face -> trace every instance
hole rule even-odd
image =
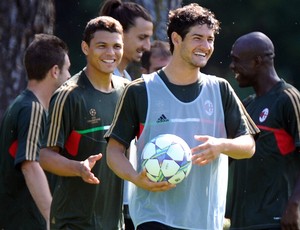
[[[171,58],[171,56],[162,56],[158,53],[152,51],[152,53],[150,59],[149,73],[155,72],[156,71],[160,69],[168,64]]]
[[[100,73],[111,74],[118,65],[119,64],[123,54],[123,42],[122,35],[118,33],[113,33],[106,31],[96,31],[94,36],[91,40],[89,46],[86,42],[82,42],[82,49],[85,54],[87,58],[87,64],[91,70]]]
[[[150,49],[151,44],[150,39],[153,33],[153,26],[152,22],[147,21],[140,17],[135,20],[135,26],[131,27],[127,32],[124,32],[124,55],[123,59],[125,59],[126,63],[127,64],[133,61],[139,62],[141,59],[143,52]]]
[[[174,42],[174,54],[177,53],[180,57],[182,59],[192,67],[198,68],[204,67],[211,56],[214,50],[214,42],[215,38],[214,34],[214,30],[210,29],[205,25],[198,25],[191,27],[190,31],[186,35],[184,40],[175,32],[175,40],[179,40]],[[178,52],[175,51],[178,50]]]
[[[239,87],[246,87],[253,86],[255,83],[255,77],[254,79],[255,73],[255,62],[254,58],[251,57],[249,53],[244,50],[243,46],[237,43],[232,47],[231,54],[231,59],[230,67],[235,74],[235,78],[237,81],[239,85]]]
[[[66,53],[65,58],[64,64],[63,66],[59,73],[58,79],[58,83],[57,87],[61,86],[64,82],[70,78],[71,76],[69,72],[70,66],[70,62],[69,57]]]

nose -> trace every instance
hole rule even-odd
[[[106,52],[108,54],[114,54],[115,52],[113,47],[107,47]]]
[[[143,47],[144,51],[150,51],[151,45],[150,37],[146,39],[145,39],[143,43]]]

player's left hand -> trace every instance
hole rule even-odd
[[[195,135],[194,137],[197,141],[202,142],[201,144],[191,149],[192,154],[192,158],[193,164],[201,165],[205,165],[208,164],[214,160],[220,155],[221,149],[221,142],[218,138],[210,137],[212,136],[200,135]]]
[[[286,230],[300,230],[300,215],[299,206],[295,203],[290,201],[288,204],[284,213],[282,216],[281,223],[281,229]]]
[[[102,158],[102,154],[100,153],[96,155],[92,155],[85,160],[80,162],[81,166],[80,171],[80,175],[85,182],[92,184],[99,184],[100,182],[100,181],[91,171],[94,166],[98,160],[99,160]]]

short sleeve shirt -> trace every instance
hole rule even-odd
[[[108,167],[106,161],[106,142],[103,137],[105,132],[110,126],[113,116],[116,104],[122,91],[125,86],[126,80],[115,76],[112,77],[113,91],[109,93],[104,93],[95,89],[92,85],[83,71],[74,76],[59,89],[52,98],[49,113],[49,121],[46,127],[47,136],[43,137],[43,147],[49,147],[58,146],[61,150],[61,154],[70,159],[80,161],[84,160],[91,155],[101,153],[103,154],[102,159],[96,163],[92,171],[102,182],[98,185],[93,185],[86,183],[79,177],[59,177],[55,188],[51,210],[51,229],[59,229],[63,226],[67,226],[78,229],[120,229],[122,225],[122,181]]]
[[[31,91],[26,89],[14,101],[5,113],[1,124],[0,133],[0,193],[0,229],[18,229],[20,222],[27,229],[45,229],[45,221],[37,207],[30,193],[26,184],[25,179],[20,167],[21,163],[25,161],[38,161],[39,157],[40,143],[40,136],[42,135],[46,117],[46,113],[36,97]]]

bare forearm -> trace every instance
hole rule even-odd
[[[70,160],[60,155],[59,153],[52,150],[48,148],[43,148],[45,149],[41,149],[40,156],[40,163],[43,169],[54,174],[61,176],[80,176],[81,170],[81,166],[79,161],[76,161]]]
[[[40,166],[38,162],[24,162],[22,165],[22,171],[24,175],[26,183],[27,186],[38,208],[43,216],[47,222],[49,222],[50,214],[50,209],[52,198],[46,176],[44,172]]]
[[[132,166],[128,160],[128,159],[125,154],[125,147],[123,146],[115,140],[114,139],[110,139],[110,140],[107,147],[107,163],[109,167],[113,170],[116,175],[125,180],[131,181],[132,183],[133,179],[133,175],[137,177],[137,173]],[[122,167],[119,166],[122,165]]]
[[[252,157],[255,151],[255,142],[252,136],[250,135],[245,135],[232,139],[224,139],[223,145],[223,149],[222,153],[223,153],[235,159],[241,159],[248,158]]]

